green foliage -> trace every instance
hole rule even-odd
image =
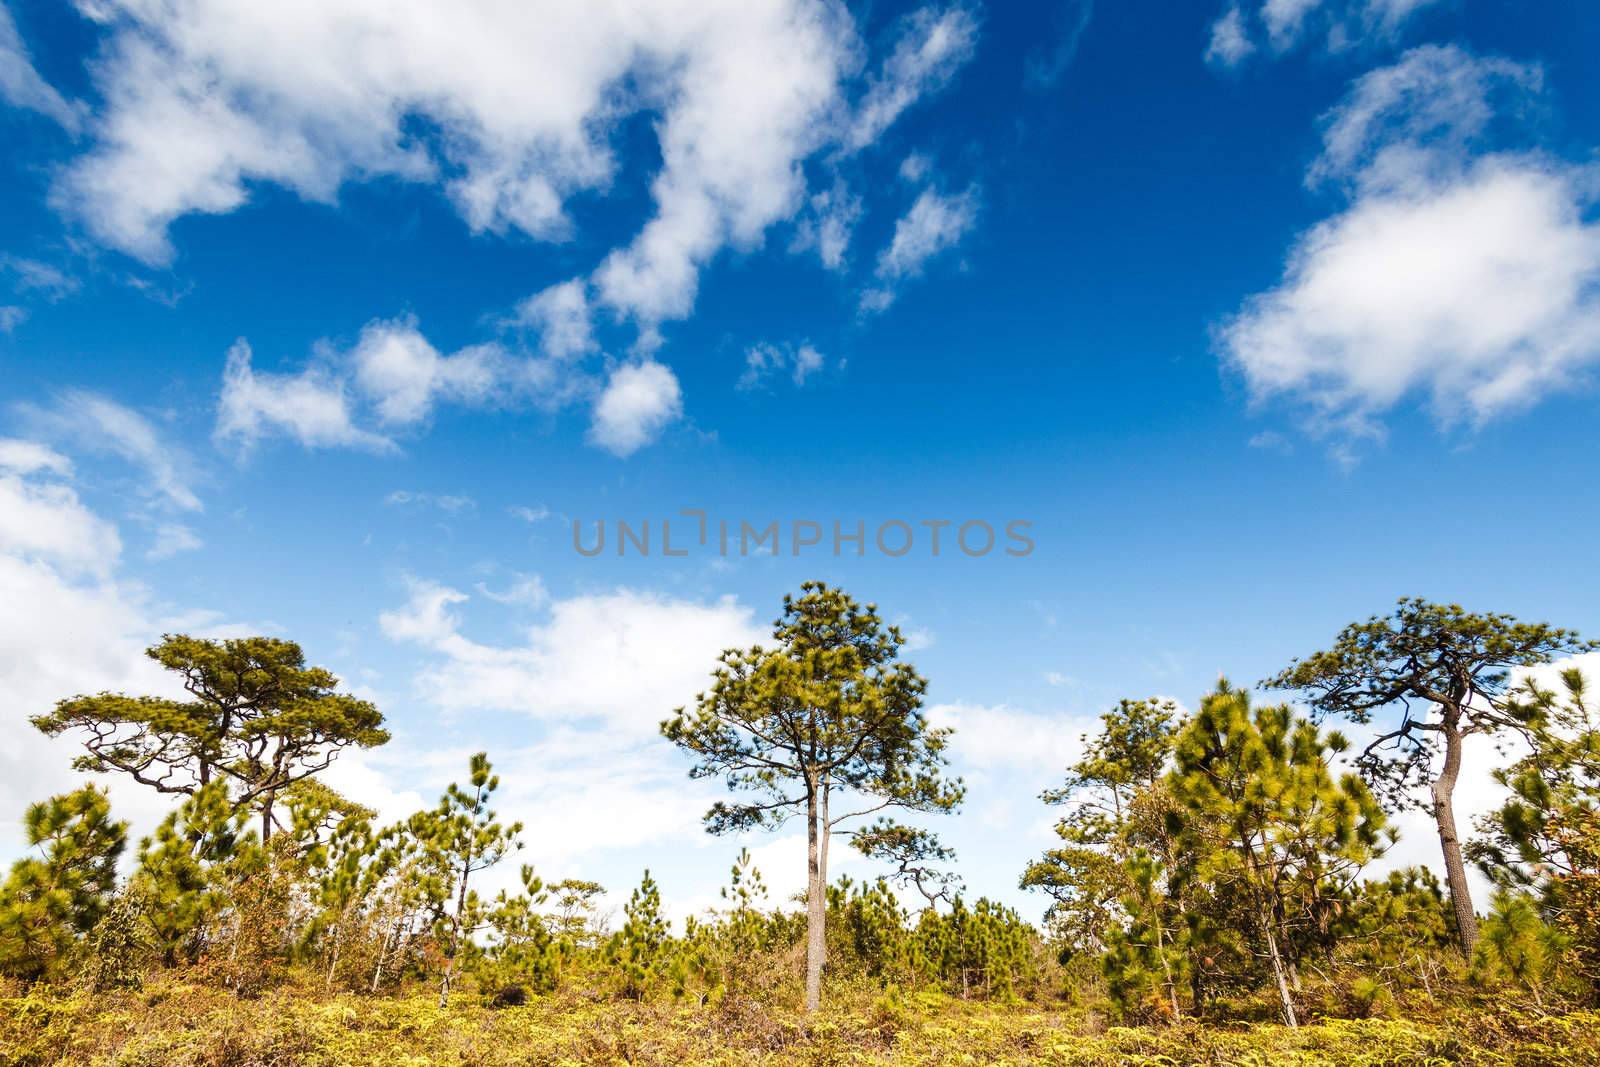
[[[485,752],[470,757],[468,789],[452,782],[434,810],[413,815],[408,827],[434,880],[429,889],[440,894],[441,903],[454,897],[454,905],[439,915],[439,926],[447,963],[441,983],[441,1006],[447,1003],[456,968],[456,961],[467,939],[482,925],[480,905],[470,890],[470,876],[494,866],[509,853],[523,847],[516,839],[522,828],[522,823],[502,824],[488,805],[499,784]]]
[[[263,861],[260,845],[253,833],[243,831],[243,816],[228,802],[226,782],[217,779],[188,797],[159,826],[154,836],[140,842],[134,885],[146,904],[142,911],[150,943],[168,965],[197,961],[217,932],[214,924],[228,906],[230,887]]]
[[[1047,1009],[972,1003],[912,994],[851,998],[819,1018],[804,1019],[780,1004],[756,1015],[662,1002],[587,1002],[580,999],[542,998],[510,1011],[497,1011],[464,998],[441,1010],[432,996],[320,1000],[308,995],[239,1000],[196,986],[153,987],[144,998],[63,997],[41,986],[23,997],[0,997],[0,1063],[7,1067],[238,1067],[242,1065],[316,1065],[320,1067],[417,1067],[422,1064],[521,1067],[530,1064],[597,1064],[813,1067],[828,1065],[931,1067],[984,1064],[1050,1067],[1444,1067],[1580,1067],[1600,1060],[1600,1015],[1585,1012],[1556,1016],[1491,1007],[1429,1014],[1415,1019],[1328,1020],[1294,1030],[1272,1025],[1217,1027],[1185,1025],[1159,1031],[1098,1025],[1089,1017]]]
[[[867,858],[890,864],[894,868],[887,880],[901,888],[914,887],[932,909],[940,901],[949,902],[959,895],[961,884],[959,876],[936,865],[952,863],[957,858],[954,850],[943,846],[936,835],[928,831],[900,824],[886,818],[851,834],[851,844]]]
[[[1084,756],[1069,768],[1063,786],[1040,794],[1045,803],[1066,809],[1055,830],[1064,843],[1029,865],[1019,881],[1022,888],[1044,891],[1052,899],[1046,918],[1065,954],[1099,956],[1118,943],[1120,956],[1126,955],[1127,939],[1119,924],[1126,918],[1126,898],[1137,889],[1129,866],[1136,858],[1170,867],[1173,847],[1163,783],[1177,730],[1177,708],[1171,700],[1125,700],[1101,716],[1101,733],[1084,737]],[[1155,872],[1146,888],[1155,891]]]
[[[1469,734],[1493,734],[1522,726],[1522,716],[1504,700],[1511,670],[1597,647],[1571,632],[1541,623],[1528,624],[1501,613],[1474,614],[1457,605],[1440,605],[1417,598],[1402,598],[1393,614],[1345,627],[1331,648],[1294,663],[1265,685],[1307,691],[1317,714],[1343,716],[1358,724],[1369,724],[1380,710],[1400,708],[1399,723],[1379,733],[1360,754],[1358,765],[1395,808],[1419,803],[1418,788],[1428,786],[1427,805],[1435,818],[1462,951],[1469,955],[1478,933],[1453,810],[1453,796],[1462,765],[1462,739]]]
[[[1257,929],[1256,950],[1269,961],[1287,1023],[1296,1022],[1289,986],[1298,983],[1296,960],[1314,951],[1329,952],[1337,935],[1336,920],[1361,868],[1384,849],[1386,815],[1357,775],[1334,777],[1329,760],[1346,746],[1339,734],[1324,734],[1311,722],[1296,718],[1288,705],[1252,707],[1246,694],[1223,683],[1208,697],[1177,740],[1171,790],[1182,812],[1186,877],[1236,888],[1252,913]]]
[[[607,950],[607,958],[615,970],[620,992],[627,999],[643,999],[655,982],[664,976],[670,963],[670,932],[661,911],[659,888],[647,869],[639,887],[635,889],[625,910],[626,920],[622,928],[612,937]]]
[[[898,660],[904,640],[896,627],[884,625],[873,604],[863,607],[845,593],[819,582],[806,582],[799,597],[785,596],[783,615],[774,625],[775,646],[726,651],[693,712],[681,709],[661,726],[663,735],[695,758],[691,778],[720,777],[732,792],[756,794],[749,802],[717,802],[706,815],[707,830],[719,834],[758,827],[775,828],[797,814],[806,818],[808,842],[807,1001],[813,1010],[819,1003],[824,958],[828,843],[839,825],[859,815],[894,808],[926,812],[951,811],[961,802],[964,786],[943,776],[949,731],[930,727],[921,708],[927,683],[913,667]],[[833,804],[861,806],[836,814]]]
[[[1502,890],[1495,895],[1490,916],[1483,925],[1473,961],[1475,973],[1488,978],[1502,977],[1528,989],[1538,1005],[1543,1006],[1542,992],[1554,975],[1557,964],[1565,945],[1561,934],[1542,919],[1535,901],[1527,895]]]
[[[112,821],[106,793],[91,785],[29,806],[23,819],[27,845],[41,854],[17,861],[0,890],[0,973],[32,980],[60,975],[76,942],[96,925],[108,907],[115,884],[117,861],[126,843],[126,823]]]
[[[1145,1035],[1153,1062],[1267,1062],[1199,1021],[1379,1017],[1522,1000],[1556,1013],[1593,994],[1600,971],[1600,742],[1583,677],[1567,671],[1556,693],[1526,682],[1509,692],[1489,661],[1537,656],[1571,635],[1411,601],[1340,646],[1352,675],[1323,694],[1323,707],[1362,720],[1355,692],[1381,672],[1377,657],[1415,641],[1484,663],[1465,688],[1494,698],[1488,708],[1529,744],[1499,775],[1513,796],[1486,821],[1471,854],[1503,884],[1468,971],[1455,949],[1460,900],[1423,869],[1360,877],[1393,838],[1378,794],[1345,767],[1346,742],[1281,705],[1259,706],[1224,681],[1186,721],[1171,700],[1124,701],[1105,713],[1060,787],[1042,795],[1061,812],[1058,845],[1028,867],[1021,884],[1050,895],[1048,938],[1005,905],[962,897],[951,851],[931,832],[883,815],[866,827],[843,823],[885,810],[949,811],[963,793],[943,772],[947,735],[923,719],[921,676],[898,659],[900,635],[841,592],[810,582],[775,626],[776,647],[727,653],[708,693],[662,728],[697,759],[692,775],[725,777],[736,795],[707,815],[714,832],[807,818],[810,857],[804,910],[773,904],[747,850],[739,852],[719,906],[689,918],[675,938],[648,870],[613,928],[597,883],[571,878],[548,885],[525,866],[518,886],[486,897],[481,875],[520,847],[521,824],[502,822],[491,806],[500,781],[482,752],[435,806],[386,826],[315,778],[311,769],[368,727],[295,727],[352,707],[286,643],[168,641],[158,648],[196,698],[186,702],[96,697],[53,725],[92,733],[86,765],[123,770],[183,798],[140,849],[131,881],[117,892],[116,863],[126,832],[93,786],[31,807],[26,822],[33,854],[15,865],[0,894],[0,993],[29,985],[155,1007],[163,997],[226,996],[240,1015],[269,1018],[243,1005],[321,1000],[350,1018],[347,997],[438,988],[437,1008],[414,1011],[416,1027],[450,1028],[484,1004],[535,1014],[567,1008],[620,1020],[688,1018],[694,1034],[760,1035],[753,1049],[807,1063],[858,1061],[891,1047],[901,1062],[985,1061],[1143,1062],[1147,1049],[1115,1035],[1064,1035],[1058,1022],[1007,1045],[953,1039],[965,1017],[981,1029],[1053,1005],[1090,1031],[1104,1015],[1173,1028],[1170,1038]],[[220,1062],[326,1062],[316,1024],[298,1016],[268,1034],[217,1038]],[[639,1026],[586,1035],[546,1059],[676,1062]],[[1354,1032],[1393,1043],[1397,1063],[1419,1050],[1454,1062],[1468,1046],[1374,1019],[1365,1029],[1315,1028],[1337,1044]],[[168,1028],[116,1047],[119,1062],[205,1062]],[[843,834],[862,855],[887,865],[885,877],[825,883],[829,844]],[[817,1008],[825,961],[833,1012],[801,1024],[771,1020],[791,1007]],[[1262,1030],[1272,1054],[1296,1055],[1323,1039]],[[935,1052],[902,1042],[933,1016],[941,1017]],[[29,994],[26,1008],[50,1034],[61,1012]],[[1518,1016],[1483,1038],[1503,1044],[1534,1029]],[[340,1023],[341,1051],[360,1040]]]
[[[260,637],[215,641],[169,634],[146,655],[181,678],[189,701],[106,693],[61,700],[53,711],[30,719],[37,728],[52,737],[71,732],[81,735],[87,753],[74,764],[83,770],[120,772],[163,793],[192,795],[216,779],[231,782],[231,806],[261,812],[263,838],[275,829],[274,804],[281,791],[329,767],[343,748],[380,746],[389,739],[381,713],[370,703],[335,691],[339,680],[323,668],[307,667],[301,647],[292,641]]]
[[[142,932],[143,914],[146,904],[141,893],[131,887],[116,895],[90,935],[86,970],[89,988],[95,992],[123,989],[138,989],[142,984],[144,967],[150,950]]]
[[[492,934],[489,946],[477,954],[473,969],[480,988],[489,991],[498,991],[514,985],[536,993],[547,993],[556,989],[560,981],[565,944],[553,933],[551,921],[536,910],[550,896],[530,865],[521,868],[521,890],[513,895],[502,890],[482,916],[482,925]]]

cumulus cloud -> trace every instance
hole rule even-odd
[[[1480,144],[1496,118],[1508,115],[1501,97],[1515,100],[1538,87],[1536,70],[1431,46],[1408,53],[1397,65],[1364,76],[1326,122],[1323,154],[1311,168],[1308,180],[1344,189],[1350,204],[1296,240],[1281,284],[1253,298],[1217,332],[1223,358],[1242,374],[1255,399],[1284,398],[1307,407],[1315,432],[1380,434],[1382,414],[1412,396],[1424,398],[1440,424],[1483,421],[1528,407],[1550,393],[1574,385],[1600,357],[1600,228],[1591,218],[1597,184],[1592,166],[1569,164],[1534,151],[1486,151]]]
[[[471,599],[467,593],[427,580],[412,580],[407,604],[380,616],[380,627],[390,639],[420,645],[436,658],[417,675],[418,692],[441,709],[455,713],[491,711],[515,712],[548,721],[610,726],[623,731],[653,731],[658,722],[703,689],[718,654],[725,648],[755,644],[765,636],[748,609],[731,596],[704,603],[627,589],[549,600],[545,620],[528,628],[521,644],[491,646],[463,635],[459,608]]]
[[[655,440],[665,428],[680,417],[682,412],[681,391],[677,378],[669,368],[653,360],[619,366],[613,373],[595,405],[589,435],[591,442],[623,458]]]
[[[0,470],[20,475],[26,475],[42,472],[64,475],[71,474],[72,466],[68,458],[46,445],[35,441],[13,438],[0,438]]]
[[[783,346],[762,342],[747,348],[745,369],[737,384],[738,389],[747,391],[760,388],[775,375],[784,374],[798,387],[804,385],[808,377],[822,368],[825,361],[821,353],[807,342],[796,346]]]
[[[1081,756],[1083,731],[1092,727],[1092,719],[1035,713],[1002,705],[990,706],[966,703],[948,703],[931,706],[926,713],[931,724],[937,727],[956,729],[950,744],[950,756],[957,770],[969,769],[1024,778],[1044,784],[1060,778],[1068,765]]]
[[[13,441],[0,442],[0,553],[18,560],[37,563],[64,573],[107,574],[117,564],[122,543],[114,525],[99,518],[82,503],[74,487],[51,476],[61,476],[71,472],[64,458],[37,442]],[[8,600],[9,604],[25,604],[26,600]]]
[[[1329,52],[1342,52],[1365,42],[1392,41],[1411,16],[1439,0],[1262,0],[1256,3],[1231,3],[1213,23],[1205,58],[1209,64],[1232,68],[1264,47],[1270,54],[1281,55],[1309,41],[1316,41]]]
[[[898,220],[890,243],[879,256],[876,271],[878,285],[863,294],[862,309],[866,311],[882,311],[893,302],[898,284],[921,274],[927,262],[957,244],[975,225],[978,207],[978,191],[973,187],[957,195],[948,195],[933,189],[924,190],[904,217]]]
[[[0,99],[14,107],[35,111],[48,117],[70,131],[77,131],[82,119],[81,106],[62,97],[35,69],[29,52],[7,7],[0,3]]]
[[[598,347],[594,337],[590,304],[584,282],[575,279],[551,286],[524,300],[517,308],[515,322],[538,331],[542,353],[551,358],[563,360],[592,353]]]
[[[378,419],[386,425],[412,425],[429,417],[435,404],[443,400],[480,405],[506,374],[500,365],[505,357],[492,345],[475,345],[450,356],[441,355],[417,329],[414,319],[372,322],[365,327],[350,357],[354,383],[371,401]]]
[[[560,361],[516,353],[497,343],[472,344],[450,354],[441,353],[424,335],[412,317],[369,322],[354,345],[343,352],[327,341],[316,345],[311,359],[295,373],[275,374],[255,371],[250,345],[242,338],[227,354],[215,436],[247,450],[274,433],[292,438],[307,448],[347,447],[383,453],[398,450],[397,435],[423,427],[440,407],[447,404],[470,409],[515,407],[534,403],[556,406],[580,394],[587,384],[581,371],[562,366]]]
[[[306,199],[332,202],[345,182],[384,176],[443,185],[469,227],[482,231],[518,230],[543,240],[563,240],[573,232],[566,204],[575,194],[606,189],[621,166],[611,139],[629,114],[655,113],[660,165],[650,185],[654,214],[582,283],[600,303],[646,327],[689,314],[702,268],[724,245],[754,246],[771,224],[792,217],[807,199],[802,161],[828,146],[847,154],[873,143],[915,100],[944,86],[975,49],[979,23],[966,6],[929,6],[905,17],[854,105],[849,98],[864,52],[849,11],[830,0],[723,0],[698,6],[639,0],[579,10],[556,2],[460,4],[443,20],[428,9],[342,0],[313,5],[246,5],[210,0],[155,4],[140,0],[80,0],[80,10],[107,26],[107,44],[96,74],[104,104],[90,124],[91,146],[62,173],[54,199],[105,243],[155,264],[172,258],[167,226],[183,214],[232,212],[261,181],[282,185]],[[550,353],[582,343],[582,336],[555,332]],[[562,312],[584,290],[560,290]]]
[[[439,403],[479,404],[506,394],[589,395],[596,383],[561,366],[599,351],[592,324],[600,308],[638,328],[637,359],[661,344],[661,324],[691,314],[702,270],[723,248],[755,249],[772,225],[800,216],[795,244],[841,268],[861,205],[836,175],[839,160],[870,145],[921,97],[945,86],[975,49],[979,21],[967,6],[935,4],[898,21],[881,62],[870,64],[850,13],[834,0],[721,0],[699,5],[637,0],[581,10],[550,0],[514,4],[480,0],[454,5],[446,19],[428,7],[335,0],[313,5],[238,5],[228,0],[78,0],[81,12],[104,26],[104,44],[94,72],[101,102],[87,124],[86,150],[60,170],[52,199],[101,242],[155,265],[171,260],[170,223],[183,216],[232,212],[262,184],[280,185],[306,200],[332,203],[346,183],[388,178],[440,186],[475,232],[515,231],[553,242],[573,236],[572,197],[606,191],[625,166],[613,142],[631,115],[650,114],[657,141],[649,218],[594,266],[521,302],[507,320],[537,333],[540,360],[522,359],[492,344],[443,355],[408,322],[375,323],[354,352],[286,375],[255,372],[246,346],[230,353],[217,435],[247,448],[271,433],[311,446],[392,450],[398,429],[423,423]],[[591,439],[621,454],[634,450],[678,414],[676,378],[648,360],[619,370],[600,394]],[[829,151],[832,189],[808,189],[805,162]]]
[[[67,695],[111,689],[172,694],[176,687],[141,652],[154,637],[181,624],[161,615],[140,587],[118,577],[121,540],[115,525],[92,510],[79,498],[68,459],[40,441],[0,439],[0,603],[26,606],[26,610],[0,611],[0,689],[7,697],[0,705],[0,728],[8,739],[0,749],[0,852],[21,844],[15,821],[27,803],[82,783],[69,766],[76,746],[69,740],[47,740],[25,721]],[[113,805],[119,816],[133,818],[137,830],[148,830],[166,802],[148,790],[112,776]]]
[[[377,452],[394,451],[397,446],[388,436],[357,427],[346,383],[323,366],[311,365],[296,374],[267,374],[254,371],[250,345],[241,338],[228,352],[214,436],[220,441],[234,442],[247,451],[268,435],[276,433],[291,437],[306,448],[351,447]]]
[[[1249,36],[1243,12],[1237,5],[1231,7],[1213,23],[1205,56],[1207,63],[1228,68],[1235,67],[1255,51],[1256,47]]]

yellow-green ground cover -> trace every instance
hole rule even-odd
[[[1293,1030],[1273,1025],[1231,1028],[1193,1024],[1161,1029],[1102,1028],[1091,1015],[927,998],[829,1010],[814,1018],[732,1002],[697,1008],[551,998],[497,1011],[463,999],[442,1011],[429,993],[391,999],[308,996],[304,990],[282,989],[252,1000],[199,986],[173,985],[139,992],[100,996],[43,991],[0,999],[0,1067],[119,1065],[146,1067],[492,1067],[593,1064],[816,1065],[1147,1065],[1400,1065],[1469,1064],[1559,1065],[1600,1064],[1600,1012],[1547,1015],[1494,1009],[1422,1020],[1329,1020]]]

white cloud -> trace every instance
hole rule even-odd
[[[803,160],[830,146],[847,155],[872,143],[920,96],[941,88],[975,48],[978,20],[965,6],[930,7],[908,15],[854,108],[847,97],[863,60],[853,17],[833,0],[722,0],[690,6],[663,0],[628,0],[581,10],[558,2],[478,0],[453,6],[446,18],[430,7],[338,0],[312,5],[237,5],[228,0],[79,0],[82,11],[109,27],[96,77],[105,103],[91,124],[92,146],[65,170],[53,193],[58,208],[79,215],[99,240],[152,263],[171,259],[168,224],[184,214],[232,212],[246,201],[253,183],[276,183],[308,199],[331,203],[345,182],[383,177],[442,184],[474,231],[519,230],[543,240],[563,240],[573,231],[565,206],[573,195],[607,189],[621,166],[611,140],[631,114],[655,114],[660,166],[650,185],[655,214],[587,277],[558,286],[563,307],[525,310],[567,312],[589,296],[640,325],[649,343],[658,324],[691,312],[701,268],[726,245],[753,248],[772,224],[791,217],[807,202]],[[571,316],[547,335],[547,356],[588,349],[587,335]],[[826,261],[841,253],[848,205],[840,200],[816,244]]]
[[[117,564],[122,543],[114,525],[99,518],[81,502],[74,488],[62,482],[39,480],[28,475],[67,473],[63,458],[42,446],[13,441],[6,443],[4,469],[0,469],[0,553],[20,561],[36,562],[69,573],[107,574]],[[23,599],[4,601],[14,605],[30,603]]]
[[[555,407],[582,395],[591,386],[584,372],[555,359],[518,355],[495,343],[470,345],[450,354],[441,353],[421,332],[413,318],[369,321],[350,350],[341,351],[326,340],[315,345],[312,357],[297,373],[270,374],[254,371],[249,343],[242,339],[228,351],[215,437],[235,441],[246,451],[272,433],[291,437],[307,448],[346,447],[378,452],[397,451],[396,433],[422,429],[438,407],[447,403],[468,409],[513,408],[533,404]]]
[[[1495,92],[1536,86],[1535,73],[1500,61],[1475,59],[1453,48],[1426,48],[1362,79],[1327,124],[1324,153],[1310,171],[1313,182],[1336,182],[1350,191],[1350,206],[1298,238],[1280,285],[1254,297],[1218,333],[1223,357],[1243,375],[1254,398],[1291,398],[1311,410],[1313,430],[1377,434],[1381,414],[1413,395],[1425,397],[1440,423],[1480,422],[1527,407],[1550,393],[1571,386],[1600,358],[1600,227],[1588,219],[1596,188],[1593,170],[1530,153],[1473,154],[1471,147],[1493,117]]]
[[[355,386],[372,402],[379,421],[387,425],[408,426],[428,418],[436,402],[444,399],[469,404],[482,404],[497,383],[507,377],[499,366],[504,357],[493,345],[472,346],[448,357],[440,354],[417,329],[414,319],[393,321],[377,321],[367,324],[349,357]]]
[[[285,434],[307,447],[395,448],[394,428],[419,425],[443,401],[475,405],[536,397],[553,404],[593,394],[596,382],[561,364],[598,351],[592,319],[600,306],[638,327],[637,360],[661,344],[660,324],[691,314],[702,268],[724,248],[755,249],[771,226],[808,210],[795,239],[832,269],[842,266],[860,206],[842,183],[809,197],[804,163],[831,147],[830,165],[874,142],[916,99],[945,85],[975,49],[978,21],[966,6],[929,6],[901,20],[887,56],[869,78],[853,18],[836,0],[629,0],[580,10],[554,0],[469,0],[443,14],[431,7],[339,0],[310,5],[239,5],[229,0],[78,0],[81,12],[105,25],[102,57],[93,70],[103,103],[89,122],[88,149],[62,169],[52,194],[57,208],[78,217],[98,240],[153,264],[171,260],[169,225],[181,216],[235,211],[262,184],[278,184],[305,199],[332,203],[347,182],[389,178],[441,185],[474,231],[520,231],[544,241],[571,237],[570,198],[607,190],[623,166],[612,141],[633,115],[652,115],[660,166],[650,178],[652,216],[592,269],[523,300],[508,321],[537,330],[542,360],[522,359],[490,344],[443,356],[407,321],[373,324],[355,351],[287,375],[254,373],[246,346],[231,353],[216,436],[248,448],[268,434]],[[677,381],[665,367],[646,361],[617,372],[600,398],[591,439],[621,455],[638,448],[678,413]]]
[[[5,5],[0,4],[0,99],[12,106],[34,111],[47,116],[70,131],[77,131],[81,122],[81,106],[66,100],[38,74],[13,18]]]
[[[386,496],[384,502],[392,506],[403,506],[414,505],[434,507],[452,514],[474,510],[477,502],[469,496],[458,494],[436,494],[403,490],[394,490]]]
[[[58,204],[77,211],[101,240],[154,263],[171,257],[166,226],[181,214],[230,212],[246,200],[251,181],[276,182],[311,200],[332,201],[343,183],[385,174],[416,181],[442,181],[466,222],[477,231],[519,230],[548,241],[569,236],[568,197],[607,186],[618,167],[609,137],[628,114],[657,111],[662,167],[652,187],[657,214],[595,277],[606,304],[647,321],[682,315],[692,302],[697,269],[726,242],[748,243],[793,209],[804,184],[796,164],[822,144],[858,45],[847,12],[821,0],[729,0],[696,6],[641,0],[581,9],[556,2],[455,4],[446,18],[432,8],[340,0],[314,5],[237,5],[221,0],[186,0],[173,4],[109,0],[86,9],[112,26],[99,84],[108,105],[94,123],[95,147],[70,167],[57,191]],[[440,137],[418,137],[407,124],[416,115],[438,126]]]
[[[45,472],[66,476],[72,472],[71,460],[49,447],[36,441],[13,438],[0,438],[0,469],[22,475]]]
[[[680,385],[672,371],[660,363],[647,361],[620,366],[614,371],[595,405],[589,437],[593,443],[623,458],[656,439],[665,427],[678,419],[682,411]]]
[[[1242,10],[1236,5],[1231,7],[1213,23],[1209,42],[1205,55],[1208,63],[1230,68],[1235,67],[1255,51],[1255,44],[1249,39]]]
[[[774,374],[786,374],[796,387],[803,386],[808,377],[822,368],[826,360],[809,342],[795,346],[780,346],[764,342],[751,346],[746,352],[746,367],[737,384],[740,390],[758,389]]]
[[[1521,64],[1495,57],[1474,57],[1456,47],[1427,45],[1408,51],[1397,63],[1367,73],[1355,81],[1344,100],[1323,118],[1323,150],[1307,172],[1307,183],[1312,187],[1334,182],[1355,190],[1387,192],[1421,189],[1461,173],[1472,149],[1479,147],[1499,113],[1515,119],[1535,107],[1544,72],[1536,65]]]
[[[814,194],[809,200],[806,213],[799,222],[790,248],[792,252],[815,250],[822,264],[830,270],[842,270],[846,265],[846,254],[855,227],[863,212],[862,199],[852,194],[841,178],[836,180],[832,187]]]
[[[162,618],[139,587],[116,578],[121,541],[115,526],[82,504],[72,484],[61,480],[71,469],[65,458],[39,443],[16,440],[0,442],[0,601],[27,609],[0,611],[0,716],[6,743],[0,747],[0,853],[21,846],[20,817],[25,804],[80,785],[83,777],[70,768],[79,747],[69,739],[48,740],[28,723],[26,717],[46,711],[58,700],[78,693],[111,690],[179,695],[181,691],[142,653],[145,646],[166,630],[191,626],[198,620]],[[150,829],[167,800],[116,775],[107,780],[117,816],[134,819],[136,832]]]
[[[969,768],[1015,776],[1043,786],[1063,776],[1066,767],[1082,754],[1082,734],[1092,727],[1093,719],[1031,713],[1003,705],[989,706],[961,703],[932,705],[927,712],[928,722],[937,727],[953,727],[956,731],[950,742],[950,755],[957,771]]]
[[[932,162],[927,155],[919,152],[913,152],[905,157],[898,169],[898,173],[902,180],[912,184],[919,184],[928,177],[932,170]]]
[[[68,439],[90,452],[114,455],[142,471],[149,482],[144,491],[166,505],[183,511],[202,511],[202,504],[190,484],[192,462],[185,451],[164,438],[156,426],[141,414],[102,395],[72,389],[59,395],[56,404],[47,410],[30,406],[21,409],[27,422],[41,432]]]
[[[940,9],[929,5],[903,18],[895,45],[858,106],[844,143],[848,148],[859,149],[876,141],[904,110],[921,97],[941,89],[975,52],[979,30],[977,17],[964,6],[956,5]]]
[[[650,736],[658,723],[704,688],[721,650],[758,643],[765,632],[753,623],[751,611],[730,597],[704,603],[626,589],[549,601],[546,620],[527,629],[524,642],[509,646],[482,644],[463,635],[456,609],[470,599],[465,593],[432,582],[412,580],[406,606],[380,616],[380,627],[390,639],[418,644],[437,656],[416,678],[420,694],[449,712],[509,711],[557,722],[587,721]]]
[[[0,333],[10,334],[27,319],[28,313],[25,308],[15,305],[0,305]]]
[[[1328,51],[1338,53],[1368,42],[1391,42],[1414,14],[1439,0],[1263,0],[1254,4],[1233,2],[1213,24],[1205,60],[1218,66],[1232,67],[1259,50],[1258,35],[1273,54],[1281,55],[1312,39]]]
[[[77,291],[82,286],[79,280],[53,265],[37,260],[9,255],[0,255],[0,266],[15,276],[15,285],[18,292],[38,292],[51,301],[56,301]]]
[[[927,262],[942,252],[954,247],[975,224],[978,207],[978,195],[975,186],[958,195],[947,195],[933,189],[924,190],[904,217],[898,220],[890,243],[878,259],[876,274],[880,284],[863,295],[862,308],[866,311],[882,311],[893,302],[896,286],[904,280],[921,274]]]
[[[692,42],[671,104],[658,128],[663,166],[651,186],[657,213],[627,247],[613,251],[593,276],[602,302],[647,324],[688,315],[696,294],[699,268],[725,243],[752,247],[769,225],[792,214],[800,204],[805,184],[798,163],[826,142],[826,120],[838,102],[840,78],[854,54],[854,30],[844,9],[802,2],[729,3],[696,7],[697,17],[670,21],[660,31]]]
[[[537,524],[555,515],[548,507],[541,505],[535,507],[519,506],[507,508],[510,514],[524,522],[531,524]]]
[[[1059,8],[1057,38],[1052,48],[1032,53],[1025,66],[1025,78],[1028,86],[1039,89],[1048,89],[1057,83],[1076,58],[1079,47],[1093,14],[1094,0],[1068,0]]]
[[[180,523],[162,523],[156,529],[153,543],[146,553],[146,558],[152,560],[160,560],[203,547],[204,541],[189,527]]]
[[[475,587],[479,594],[494,602],[534,609],[542,608],[550,601],[549,593],[542,579],[537,575],[524,575],[518,574],[507,589],[497,592],[489,589],[485,583],[478,583]]]
[[[547,288],[523,301],[517,308],[515,321],[540,332],[540,348],[548,358],[564,360],[591,353],[598,347],[593,335],[592,316],[585,284],[580,280],[574,279]]]
[[[214,435],[220,441],[234,441],[246,452],[271,432],[290,436],[306,448],[351,447],[378,452],[394,451],[396,447],[391,438],[356,426],[346,384],[324,366],[312,365],[293,375],[262,374],[253,370],[251,347],[241,338],[228,352]]]

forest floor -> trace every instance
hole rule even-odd
[[[522,1006],[493,1010],[466,996],[442,1011],[430,992],[390,998],[316,997],[288,988],[248,1000],[205,986],[170,984],[140,992],[98,996],[46,989],[0,999],[0,1067],[123,1065],[127,1067],[562,1067],[581,1064],[841,1066],[850,1065],[1083,1065],[1255,1065],[1261,1067],[1336,1064],[1394,1067],[1437,1064],[1600,1065],[1600,1012],[1547,1015],[1500,1009],[1418,1019],[1325,1020],[1292,1030],[1274,1025],[1227,1027],[1192,1024],[1152,1029],[1104,1027],[1083,1014],[923,997],[826,1010],[813,1018],[731,1001],[709,1008],[538,998]]]

